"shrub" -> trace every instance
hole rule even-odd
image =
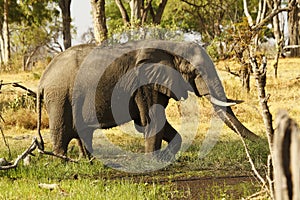
[[[5,120],[4,126],[11,126],[23,128],[33,130],[37,128],[37,114],[34,110],[26,108],[22,108],[17,110],[10,109],[6,110],[3,114],[3,117]],[[41,124],[43,129],[44,128],[48,128],[49,126],[48,121],[48,117],[44,110],[43,109]]]

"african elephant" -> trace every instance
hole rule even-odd
[[[244,126],[235,116],[230,106],[237,103],[226,98],[223,87],[211,60],[204,50],[198,44],[185,42],[175,42],[154,40],[150,41],[131,42],[113,47],[109,46],[96,47],[92,45],[83,45],[72,47],[54,58],[45,71],[40,81],[39,88],[38,108],[40,109],[40,100],[43,96],[50,121],[49,125],[54,145],[54,153],[66,154],[68,145],[72,138],[81,138],[89,152],[93,152],[92,144],[93,132],[96,128],[109,128],[133,120],[137,129],[145,134],[145,152],[148,153],[160,151],[162,140],[169,142],[166,150],[174,156],[181,147],[182,138],[166,119],[164,111],[170,98],[177,100],[188,97],[188,91],[192,91],[199,97],[204,96],[211,102],[216,113],[231,129],[245,138],[253,140],[259,137]],[[156,126],[160,121],[164,122],[160,127]],[[147,78],[149,82],[139,83]],[[124,97],[128,99],[123,102]],[[181,52],[178,56],[177,52]],[[135,77],[143,77],[138,79]]]

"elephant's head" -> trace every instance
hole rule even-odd
[[[143,49],[138,54],[136,66],[141,63],[152,63],[157,64],[157,63],[169,66],[176,69],[181,75],[181,77],[176,76],[170,71],[163,74],[169,73],[169,78],[172,76],[176,77],[174,83],[171,84],[171,87],[176,88],[181,87],[181,92],[179,98],[176,98],[172,92],[173,90],[160,85],[155,85],[156,89],[172,98],[179,99],[180,97],[187,98],[187,92],[192,86],[192,91],[194,91],[196,95],[200,97],[204,96],[211,102],[215,111],[218,115],[225,123],[229,127],[234,131],[243,137],[254,141],[258,136],[246,128],[237,118],[230,107],[241,102],[227,99],[221,82],[215,69],[213,62],[202,47],[195,43],[177,43],[165,41],[155,41],[147,44],[143,44]],[[152,67],[158,75],[163,73],[157,73],[157,69]],[[187,82],[188,87],[181,82]]]

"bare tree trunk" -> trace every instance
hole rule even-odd
[[[291,9],[288,14],[288,20],[289,38],[289,45],[300,45],[300,5],[300,1],[296,2],[295,0],[290,0],[289,5],[290,3]],[[291,57],[300,57],[300,49],[299,47],[297,48],[291,48]]]
[[[273,31],[276,43],[276,53],[273,65],[274,70],[274,74],[275,78],[277,78],[278,64],[280,55],[281,55],[282,50],[283,38],[282,39],[283,35],[281,33],[280,27],[279,16],[277,15],[273,17]],[[273,9],[278,9],[281,3],[281,0],[279,3],[277,0],[273,0]]]
[[[97,44],[101,44],[101,42],[107,39],[107,33],[108,33],[106,24],[105,5],[105,0],[91,0],[92,9],[93,19],[94,29],[94,33],[95,39]]]
[[[131,12],[131,16],[130,20],[131,24],[132,25],[136,23],[140,23],[141,21],[141,17],[142,1],[140,0],[130,0],[129,4],[130,6]]]
[[[250,91],[250,78],[251,70],[249,68],[251,67],[248,65],[245,66],[244,65],[240,71],[239,76],[240,74],[240,80],[241,78],[243,89],[244,87],[249,94]]]
[[[274,137],[274,164],[275,186],[275,192],[276,200],[280,200],[291,199],[296,200],[300,199],[300,162],[299,158],[300,148],[300,131],[297,125],[288,115],[285,111],[280,111],[277,116],[276,121],[276,126],[277,128]]]
[[[3,24],[2,28],[3,44],[2,55],[4,56],[2,57],[4,65],[8,64],[10,57],[10,40],[9,33],[8,18],[9,8],[8,4],[9,0],[4,0]]]
[[[71,12],[70,10],[71,0],[59,0],[59,6],[61,10],[62,14],[63,24],[63,38],[64,46],[65,50],[72,46],[71,41]]]
[[[271,199],[274,199],[274,187],[273,176],[272,171],[273,173],[274,159],[273,148],[274,134],[274,130],[272,122],[272,115],[270,112],[268,104],[269,95],[266,95],[265,87],[266,85],[267,61],[265,56],[263,56],[261,64],[259,68],[256,58],[252,57],[251,59],[251,63],[253,70],[256,83],[257,91],[258,91],[259,103],[262,111],[262,115],[266,130],[267,139],[268,139],[269,148],[271,156],[268,160],[268,168],[270,173],[268,175],[269,188],[270,192]]]
[[[31,52],[30,53],[26,58],[24,53],[23,57],[23,71],[29,70],[29,65],[31,61],[32,57],[33,57],[40,47],[37,47]]]
[[[159,24],[161,23],[161,19],[165,8],[167,3],[167,0],[162,0],[160,4],[159,5],[158,9],[155,15],[154,22],[155,24]]]
[[[2,31],[0,31],[0,70],[2,70],[2,66],[4,54],[3,55],[4,51],[4,42],[2,34]],[[2,30],[2,26],[0,23],[0,30]]]
[[[130,20],[127,12],[122,2],[122,0],[115,0],[116,3],[119,9],[122,16],[123,22],[125,26],[129,25],[130,24]]]

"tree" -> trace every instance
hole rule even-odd
[[[9,35],[9,50],[13,52],[11,56],[14,60],[18,62],[23,59],[23,69],[26,69],[26,63],[30,63],[30,59],[39,48],[39,47],[46,46],[52,47],[53,41],[58,39],[60,31],[60,24],[58,20],[59,12],[58,10],[54,0],[38,0],[40,1],[32,0],[10,0],[8,5],[9,9],[8,15]],[[4,53],[4,42],[3,38],[4,34],[2,30],[3,30],[4,12],[2,12],[4,7],[4,1],[0,0],[0,43],[0,54]],[[7,69],[11,68],[8,65]]]
[[[276,53],[273,65],[275,78],[277,78],[277,75],[279,58],[281,54],[283,47],[284,44],[283,39],[283,25],[281,28],[280,24],[279,15],[275,15],[273,18],[272,24],[273,26],[273,31],[276,44]],[[278,9],[281,5],[281,1],[282,0],[278,1],[275,0],[270,3],[269,7],[273,7],[274,9]]]
[[[288,20],[289,38],[289,45],[291,48],[291,56],[294,57],[300,57],[300,14],[300,0],[289,0],[289,4],[291,8],[291,9],[288,14]]]
[[[146,1],[142,0],[130,0],[128,4],[129,4],[129,8],[125,6],[122,0],[115,0],[115,2],[119,10],[122,17],[123,23],[126,26],[144,25],[146,23],[160,24],[161,22],[162,16],[166,6],[168,0],[150,0]],[[130,19],[128,13],[130,13]]]
[[[185,0],[181,0],[181,2],[185,3],[186,7],[183,7],[183,11],[186,12],[185,17],[188,13],[190,20],[194,22],[192,23],[194,27],[190,27],[201,33],[204,42],[210,42],[217,38],[219,38],[221,34],[223,29],[230,25],[234,23],[241,22],[243,17],[243,7],[241,1],[230,0],[226,1],[220,0],[205,0],[201,1]],[[250,3],[251,8],[254,6]]]
[[[11,35],[12,39],[11,44],[17,54],[21,55],[22,61],[23,70],[29,69],[29,65],[34,57],[41,47],[52,46],[48,44],[52,42],[53,37],[58,37],[57,32],[61,32],[61,24],[58,20],[59,12],[53,4],[49,4],[49,1],[45,0],[41,0],[37,1],[33,0],[27,0],[26,2],[20,3],[20,10],[24,13],[21,17],[21,21],[17,23],[11,23],[11,30],[12,28]]]
[[[71,32],[71,12],[70,8],[71,4],[71,0],[59,0],[58,3],[61,10],[63,25],[63,38],[64,48],[67,49],[72,46],[71,41],[72,41]]]
[[[9,9],[9,0],[4,0],[3,5],[3,17],[2,30],[1,39],[0,44],[1,42],[1,48],[2,60],[5,65],[7,65],[9,61],[10,57],[10,46],[9,29],[8,23]]]
[[[92,10],[93,19],[94,29],[94,36],[97,44],[99,44],[103,41],[107,39],[108,32],[106,24],[105,5],[105,0],[91,0]]]

